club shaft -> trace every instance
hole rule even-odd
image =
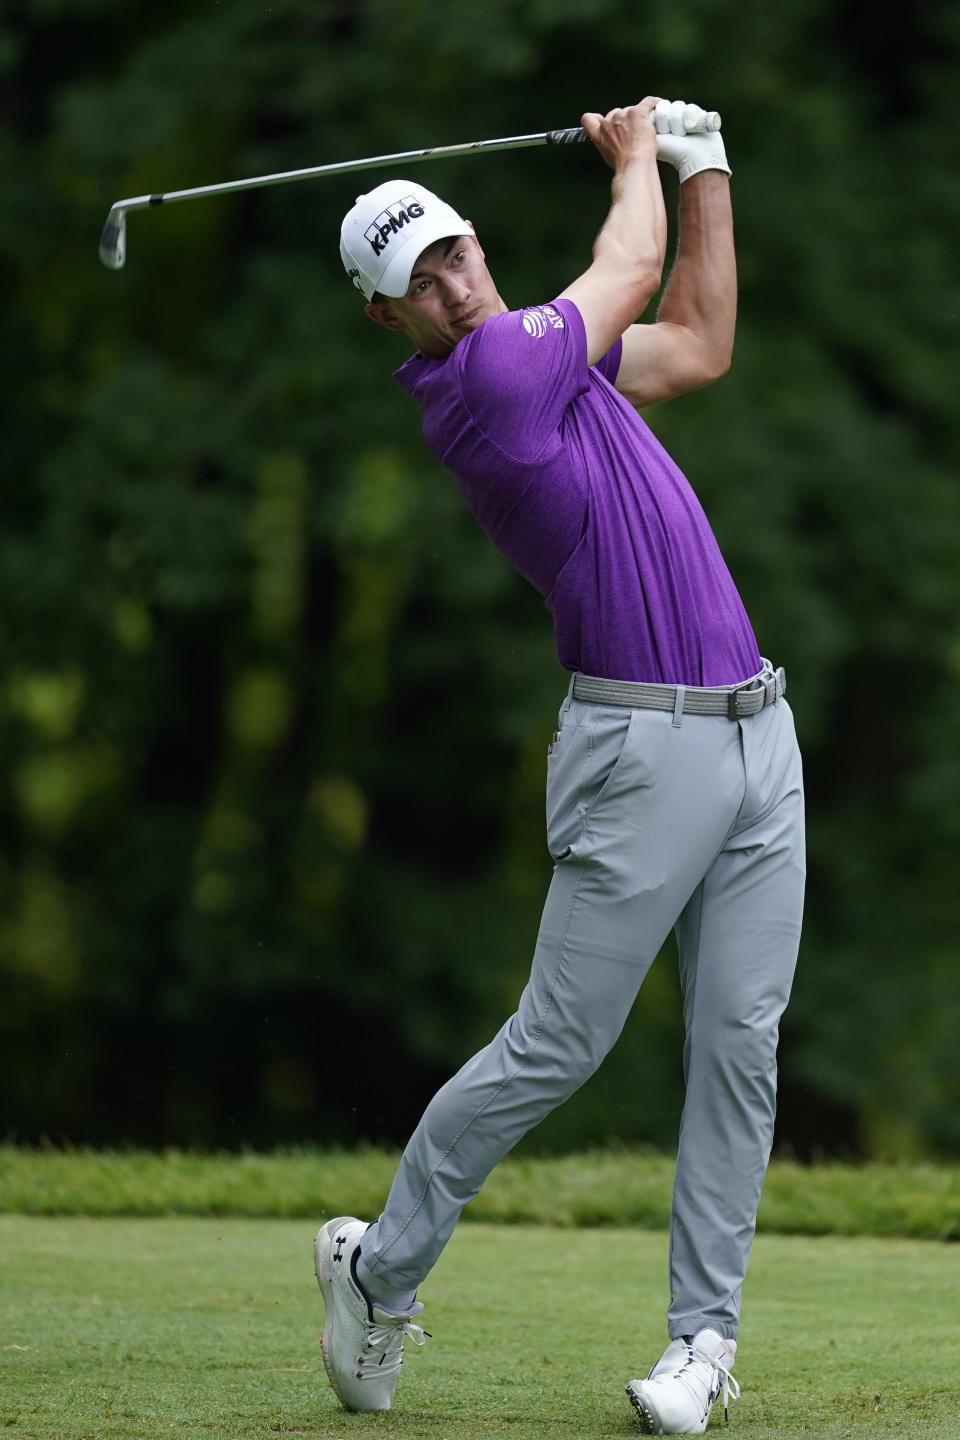
[[[121,209],[127,212],[152,206],[282,184],[327,175],[343,174],[392,165],[404,165],[428,159],[445,158],[476,151],[516,149],[554,143],[569,143],[587,139],[583,130],[571,130],[455,144],[335,163],[203,186],[139,196],[116,202],[111,208],[115,211]]]
[[[329,164],[203,186],[131,197],[114,203],[111,207],[100,240],[100,258],[108,268],[119,269],[124,264],[126,218],[127,212],[205,197],[235,193],[329,175],[347,174],[380,167],[406,165],[430,159],[447,158],[470,153],[501,151],[547,145],[577,144],[588,139],[586,132],[580,126],[568,129],[434,147]],[[716,112],[701,112],[702,118],[695,127],[705,131],[719,129],[720,119]]]

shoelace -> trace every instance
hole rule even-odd
[[[363,1354],[358,1357],[356,1379],[361,1380],[391,1374],[402,1366],[404,1338],[409,1338],[415,1345],[422,1347],[430,1336],[424,1329],[411,1321],[399,1319],[383,1323],[367,1323]],[[378,1349],[381,1353],[379,1359],[374,1360],[373,1355]],[[362,1367],[370,1365],[371,1369],[367,1374]]]
[[[730,1395],[737,1400],[740,1396],[740,1389],[739,1385],[730,1372],[725,1366],[718,1364],[717,1368],[722,1378],[722,1397],[725,1423],[729,1420],[728,1407]]]
[[[715,1390],[711,1385],[711,1398],[715,1398],[719,1390],[722,1395],[725,1423],[729,1420],[728,1408],[730,1396],[737,1400],[740,1396],[740,1386],[726,1365],[721,1361],[711,1357],[691,1345],[689,1351],[691,1357],[705,1363],[718,1373],[721,1381]]]
[[[722,1393],[725,1423],[729,1421],[729,1400],[731,1396],[735,1399],[740,1398],[740,1387],[728,1368],[722,1361],[711,1356],[687,1342],[686,1346],[688,1358],[675,1374],[678,1379],[682,1377],[687,1365],[693,1362],[704,1364],[717,1375],[718,1380],[711,1382],[708,1393],[708,1401],[710,1405]]]

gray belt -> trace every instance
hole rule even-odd
[[[781,668],[732,688],[690,687],[609,680],[576,673],[573,680],[572,694],[575,699],[593,703],[651,709],[698,715],[722,715],[732,720],[748,717],[758,712],[781,697],[786,691],[786,672]]]

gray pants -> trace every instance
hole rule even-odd
[[[548,763],[546,835],[555,864],[527,986],[514,1016],[434,1097],[405,1150],[382,1216],[363,1240],[363,1261],[372,1275],[394,1290],[415,1290],[439,1257],[465,1204],[476,1195],[499,1160],[535,1125],[590,1077],[616,1042],[646,973],[672,927],[676,927],[686,1035],[683,1059],[686,1088],[671,1214],[669,1335],[676,1337],[709,1326],[728,1339],[737,1336],[740,1298],[773,1131],[779,1020],[789,997],[800,935],[805,869],[801,763],[789,707],[783,698],[745,720],[588,704],[567,697]]]

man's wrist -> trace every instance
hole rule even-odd
[[[657,158],[656,151],[644,145],[643,149],[638,149],[618,159],[614,169],[614,174],[619,175],[639,167],[648,167],[651,163],[655,164]]]
[[[694,187],[696,189],[714,186],[725,190],[729,188],[732,173],[729,169],[713,168],[707,168],[695,171],[680,180],[681,186],[686,187],[690,186],[691,182],[695,182]]]

